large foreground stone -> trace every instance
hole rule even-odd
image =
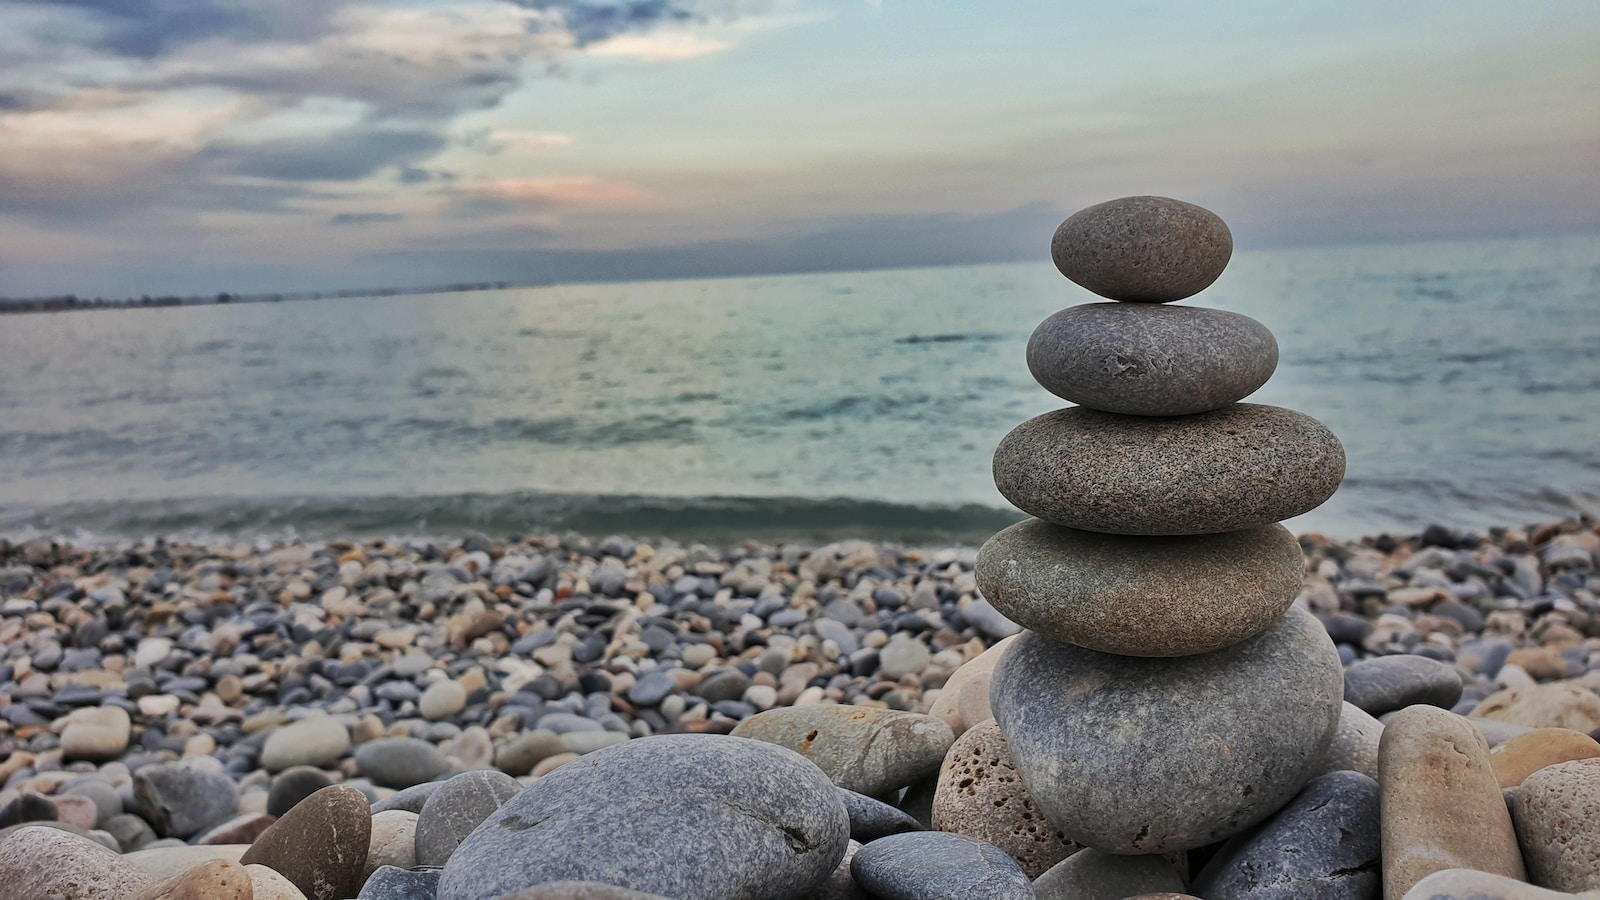
[[[851,868],[855,881],[880,900],[967,900],[980,897],[989,900],[1031,900],[1035,895],[1029,879],[1011,857],[992,845],[965,836],[935,831],[907,833],[886,837],[865,845],[853,857]]]
[[[361,791],[346,785],[334,785],[315,792],[270,826],[250,847],[239,860],[246,865],[264,865],[283,875],[312,900],[341,900],[355,895],[361,888],[371,836],[371,815],[368,801]]]
[[[1113,853],[1149,854],[1200,847],[1226,838],[1274,813],[1310,779],[1338,724],[1343,692],[1339,657],[1319,622],[1306,611],[1294,609],[1254,639],[1207,654],[1163,660],[1118,656],[1053,642],[1025,632],[996,668],[992,698],[996,718],[1028,791],[1050,822],[1073,841]]]
[[[1380,827],[1378,783],[1357,771],[1341,771],[1322,776],[1308,784],[1288,805],[1261,824],[1230,839],[1196,877],[1191,889],[1199,896],[1232,898],[1236,900],[1368,900],[1380,894]]]
[[[567,880],[595,881],[686,900],[799,897],[829,877],[846,851],[850,823],[836,788],[819,768],[796,753],[766,743],[727,736],[702,734],[647,737],[595,751],[544,776],[490,815],[452,854],[439,883],[438,900],[484,900],[550,881]]]
[[[1452,868],[1433,873],[1420,881],[1403,896],[1403,900],[1576,900],[1593,900],[1600,896],[1600,892],[1587,892],[1576,894],[1540,888],[1516,879],[1465,868]]]
[[[841,787],[871,796],[883,795],[936,773],[955,736],[946,723],[929,715],[894,710],[837,705],[807,707],[784,707],[765,711],[743,721],[731,731],[734,737],[748,738],[783,746],[809,759]]]
[[[1189,656],[1227,647],[1259,633],[1283,614],[1302,587],[1304,558],[1298,540],[1278,523],[1227,533],[1160,537],[1139,537],[1088,532],[1033,518],[1001,530],[981,547],[975,565],[976,582],[985,597],[1006,616],[1047,638],[1108,653],[1138,656]]]
[[[1325,755],[1315,771],[1317,775],[1346,770],[1360,772],[1375,780],[1378,776],[1377,758],[1383,729],[1382,723],[1346,700],[1342,705],[1339,725]]]
[[[1036,878],[1081,848],[1047,822],[1022,782],[997,724],[992,718],[969,729],[955,742],[940,769],[931,813],[933,830],[962,834],[992,844],[1010,855],[1030,878]]]
[[[84,900],[123,900],[134,897],[160,879],[93,840],[63,830],[35,825],[17,828],[0,839],[0,896],[23,898],[67,897]]]
[[[1225,223],[1212,212],[1192,204],[1160,196],[1131,196],[1101,203],[1075,213],[1059,225],[1052,239],[1051,253],[1058,270],[1071,281],[1110,300],[1166,302],[1182,299],[1203,290],[1219,277],[1232,255],[1232,236]]]
[[[1203,534],[1263,526],[1307,512],[1331,496],[1344,476],[1345,458],[1341,444],[1325,426],[1300,412],[1258,404],[1235,404],[1211,412],[1175,417],[1126,416],[1079,407],[1056,410],[1023,422],[1002,439],[993,457],[993,475],[998,489],[1013,505],[1039,518],[1077,529],[1117,534],[1154,535]]]
[[[1544,768],[1525,778],[1516,794],[1514,813],[1516,831],[1531,880],[1538,885],[1563,891],[1586,891],[1600,889],[1600,834],[1595,827],[1600,818],[1600,759],[1592,758],[1559,763]]]
[[[1268,380],[1278,363],[1278,345],[1268,328],[1251,318],[1227,311],[1199,307],[1117,303],[1099,303],[1070,307],[1048,317],[1034,331],[1027,345],[1028,367],[1039,384],[1059,397],[1097,410],[1132,415],[1162,416],[1194,414],[1219,408],[1247,397]]]
[[[1433,706],[1415,705],[1397,712],[1386,724],[1381,741],[1379,761],[1380,777],[1384,897],[1401,897],[1426,876],[1449,868],[1470,868],[1523,880],[1525,872],[1511,818],[1490,762],[1488,744],[1464,718]]]

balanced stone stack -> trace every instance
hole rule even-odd
[[[1302,548],[1280,521],[1313,509],[1333,494],[1345,472],[1342,446],[1323,424],[1290,409],[1238,402],[1264,384],[1277,365],[1277,342],[1261,323],[1226,310],[1164,305],[1193,295],[1215,282],[1231,256],[1232,236],[1220,218],[1198,206],[1160,197],[1129,197],[1088,208],[1067,219],[1055,233],[1051,255],[1066,278],[1114,302],[1073,306],[1046,318],[1028,341],[1027,362],[1039,384],[1075,405],[1025,421],[1002,440],[994,456],[994,480],[1006,499],[1034,517],[997,533],[979,552],[975,573],[982,593],[996,608],[1028,629],[1002,658],[993,676],[993,712],[1027,790],[1050,822],[1072,841],[1113,854],[1171,853],[1218,842],[1271,815],[1289,801],[1312,776],[1339,723],[1343,691],[1340,658],[1318,620],[1291,604],[1302,586]]]

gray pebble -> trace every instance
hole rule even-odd
[[[1225,223],[1212,212],[1193,204],[1158,196],[1131,196],[1098,204],[1077,212],[1060,224],[1052,239],[1051,254],[1058,269],[1072,282],[1111,300],[1165,302],[1183,299],[1208,287],[1220,276],[1232,255],[1232,237]]]
[[[417,864],[425,866],[443,866],[465,838],[492,813],[522,790],[522,785],[509,775],[494,770],[478,770],[459,774],[441,783],[438,789],[432,792],[423,806],[416,823],[415,848]]]
[[[1449,709],[1461,698],[1463,687],[1461,679],[1453,665],[1409,654],[1378,657],[1360,661],[1349,667],[1344,674],[1344,699],[1373,716],[1378,716],[1416,704],[1424,704]]]
[[[989,900],[1031,900],[1036,896],[1028,877],[1012,858],[991,844],[953,833],[926,831],[890,835],[864,845],[855,855],[850,866],[854,879],[874,896],[886,900],[966,900],[980,896]]]

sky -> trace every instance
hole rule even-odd
[[[626,280],[1044,259],[1055,224],[1078,208],[1131,193],[1173,196],[1209,207],[1230,223],[1238,249],[1600,229],[1600,5],[1593,0],[1306,0],[1153,0],[1118,4],[1024,0],[0,0],[0,296],[260,293],[500,281]]]

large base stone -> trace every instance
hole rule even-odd
[[[1338,725],[1343,689],[1339,656],[1320,623],[1306,611],[1294,609],[1254,639],[1207,654],[1169,659],[1116,656],[1024,634],[1005,654],[995,672],[991,700],[998,722],[1028,791],[1050,822],[1071,840],[1112,853],[1149,854],[1199,847],[1225,839],[1280,809],[1311,778]]]

